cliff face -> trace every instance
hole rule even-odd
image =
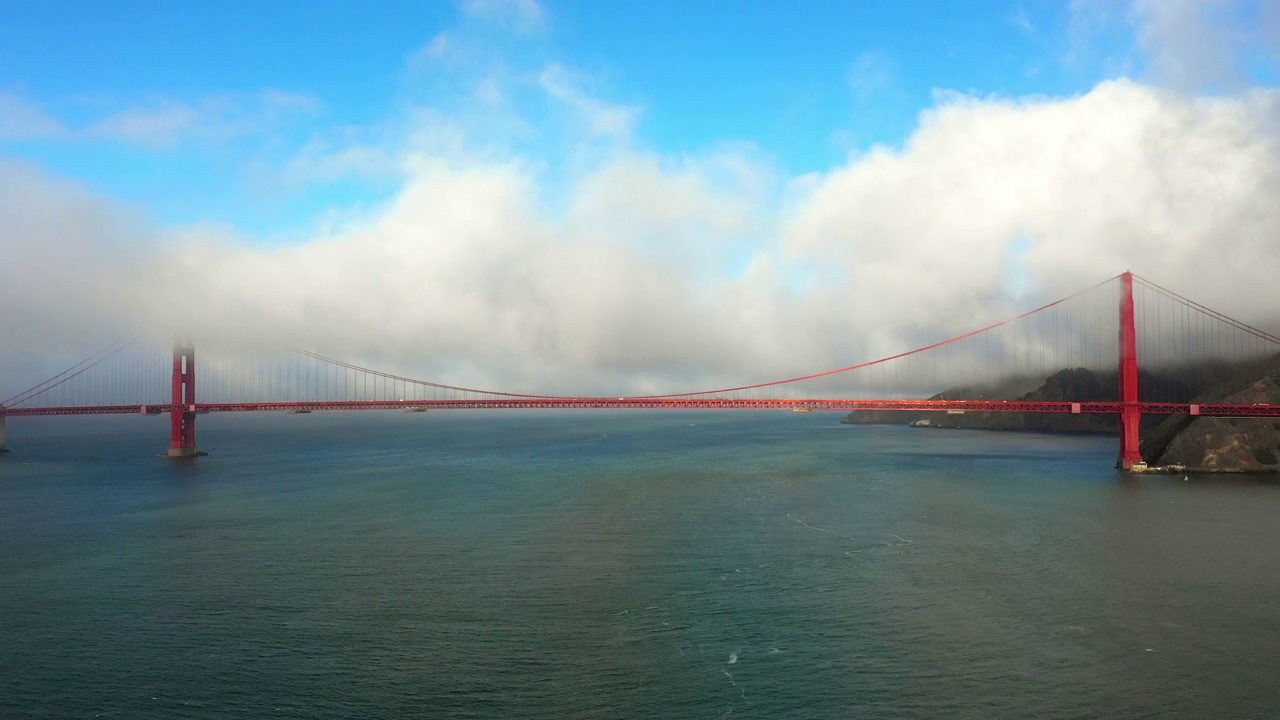
[[[1280,470],[1280,419],[1250,419],[1147,415],[1142,418],[1142,456],[1152,465],[1182,465],[1192,468],[1260,470]],[[1139,379],[1140,399],[1150,401],[1280,405],[1280,354],[1246,370],[1217,366],[1204,366],[1158,375],[1140,371]],[[1116,434],[1119,430],[1119,417],[1107,414],[1023,413],[967,413],[959,415],[930,412],[854,411],[845,416],[843,423],[920,424],[928,427],[1041,432]],[[934,400],[994,399],[1060,401],[1114,400],[1118,396],[1116,373],[1095,373],[1083,368],[1056,372],[1037,386],[1022,379],[994,388],[954,388],[930,397]]]
[[[1025,413],[968,413],[958,415],[930,412],[877,412],[855,411],[846,416],[844,423],[918,424],[930,427],[1036,432],[1113,434],[1119,432],[1119,418],[1109,414]],[[1116,373],[1096,373],[1084,368],[1061,370],[1038,383],[1017,381],[993,388],[965,388],[951,389],[933,396],[932,400],[996,399],[1052,401],[1113,401],[1118,395],[1118,381]],[[1141,372],[1138,385],[1145,395],[1157,393],[1163,398],[1188,400],[1197,390],[1189,380]],[[1162,418],[1150,416],[1143,421],[1144,430],[1153,430]]]
[[[1188,428],[1173,439],[1166,450],[1156,461],[1156,465],[1180,465],[1192,468],[1218,469],[1235,468],[1250,470],[1280,470],[1280,424],[1272,420],[1255,419],[1199,418]]]
[[[1190,468],[1264,470],[1280,470],[1280,419],[1250,419],[1195,417],[1173,417],[1161,423],[1143,444],[1142,451],[1148,462],[1159,465],[1184,465]],[[1192,402],[1218,402],[1238,404],[1280,404],[1280,355],[1248,373],[1243,373],[1195,398]]]

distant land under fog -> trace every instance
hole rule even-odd
[[[1151,465],[1175,465],[1212,470],[1280,471],[1280,422],[1273,419],[1196,417],[1145,414],[1142,423],[1142,455]],[[1160,373],[1139,371],[1139,396],[1141,401],[1249,404],[1280,404],[1280,354],[1259,364],[1243,368],[1224,365],[1207,365]],[[908,424],[929,428],[1062,433],[1118,434],[1120,418],[1107,414],[1025,413],[996,413],[970,412],[959,414],[928,412],[852,411],[841,421],[848,424]],[[1078,368],[1060,370],[1033,387],[1034,381],[1018,380],[991,387],[954,387],[929,398],[933,400],[1007,399],[1036,401],[1105,400],[1118,397],[1117,374]]]

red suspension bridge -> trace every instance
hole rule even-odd
[[[1090,289],[979,330],[877,360],[788,379],[707,390],[633,396],[577,396],[489,391],[420,380],[363,367],[303,350],[220,352],[201,348],[199,400],[197,396],[197,358],[194,343],[182,340],[170,349],[138,339],[109,346],[58,375],[0,403],[0,451],[5,450],[5,420],[12,417],[114,414],[167,414],[170,418],[169,457],[197,456],[196,417],[206,413],[276,411],[581,408],[750,409],[1083,414],[1109,414],[1119,418],[1120,448],[1118,466],[1127,469],[1143,461],[1139,446],[1141,418],[1148,414],[1253,417],[1280,417],[1280,405],[1193,401],[1196,396],[1234,372],[1280,354],[1280,337],[1244,324],[1127,272]],[[1052,398],[1031,391],[1055,373],[1084,369],[1090,382],[1066,383]]]

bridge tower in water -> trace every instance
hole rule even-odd
[[[197,457],[206,454],[198,450],[196,443],[196,381],[194,344],[190,339],[176,341],[173,348],[171,422],[171,440],[169,448],[164,457],[177,458]]]
[[[1120,276],[1119,334],[1119,356],[1118,383],[1121,407],[1120,414],[1120,447],[1117,467],[1126,471],[1143,462],[1140,450],[1140,424],[1142,412],[1139,403],[1138,380],[1137,340],[1135,325],[1135,308],[1133,292],[1133,274],[1127,271]]]

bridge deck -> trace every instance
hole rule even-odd
[[[1020,401],[982,400],[877,400],[855,399],[761,399],[718,397],[704,398],[671,398],[649,397],[621,398],[547,397],[526,398],[370,401],[316,401],[249,403],[201,403],[193,406],[196,413],[368,410],[399,410],[410,408],[447,410],[470,409],[751,409],[837,411],[1009,412],[1085,414],[1120,413],[1124,406],[1119,402]],[[1205,404],[1144,402],[1136,404],[1141,413],[1242,417],[1280,417],[1280,405]],[[76,407],[6,408],[0,414],[9,417],[126,414],[164,414],[173,411],[174,405],[111,405]]]

